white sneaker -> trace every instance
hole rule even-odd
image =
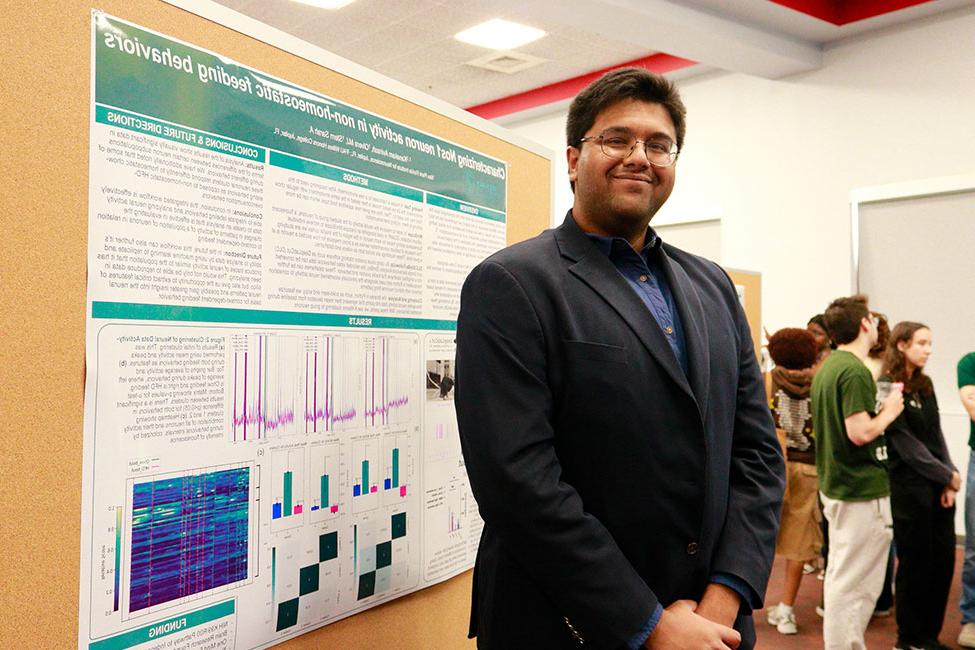
[[[965,623],[962,627],[957,642],[960,646],[967,648],[975,648],[975,623]]]
[[[793,611],[785,609],[785,606],[781,604],[767,609],[767,620],[768,624],[775,626],[779,633],[788,635],[797,634],[798,631],[795,616]]]

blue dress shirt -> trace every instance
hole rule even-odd
[[[663,243],[653,229],[648,227],[645,244],[638,253],[623,237],[611,237],[586,233],[594,245],[607,256],[648,309],[661,329],[684,373],[688,374],[687,348],[681,319],[666,275],[655,254]],[[761,599],[750,586],[738,577],[724,573],[716,573],[711,578],[712,582],[722,584],[736,591],[741,596],[741,611],[749,612],[756,607],[761,607]],[[659,622],[663,612],[663,607],[659,604],[641,631],[626,646],[631,650],[636,650],[641,647]]]

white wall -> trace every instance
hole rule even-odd
[[[721,262],[726,266],[762,272],[763,279],[763,321],[769,332],[788,325],[804,325],[810,315],[822,311],[832,298],[851,293],[850,191],[857,188],[975,171],[975,9],[967,8],[907,25],[877,32],[828,47],[821,70],[772,81],[738,74],[715,73],[679,82],[688,111],[688,131],[674,195],[656,218],[660,221],[721,217]],[[555,114],[507,124],[509,128],[554,150],[564,152],[564,111]],[[556,171],[555,222],[559,222],[571,202],[563,154]]]

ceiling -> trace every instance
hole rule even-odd
[[[592,73],[634,61],[675,78],[720,69],[774,79],[820,67],[825,44],[973,4],[973,0],[739,0],[516,0],[358,0],[339,10],[319,9],[288,0],[216,0],[220,4],[448,102],[489,118],[512,114],[574,95]],[[468,62],[492,54],[490,50],[456,41],[453,34],[491,18],[499,17],[545,30],[549,35],[514,51],[542,59],[538,65],[514,74],[473,67]]]

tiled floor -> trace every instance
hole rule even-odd
[[[821,621],[814,611],[819,601],[823,584],[814,573],[804,576],[795,607],[799,630],[798,635],[782,635],[766,623],[764,610],[755,613],[758,647],[762,650],[808,650],[823,647]],[[940,641],[952,648],[960,648],[955,644],[960,628],[960,614],[958,607],[960,592],[960,573],[963,549],[959,548],[956,553],[955,574]],[[896,641],[896,623],[893,616],[885,618],[873,618],[866,633],[866,645],[871,650],[890,650]],[[783,580],[782,573],[785,563],[777,559],[773,569],[766,600],[772,606],[780,601]]]

